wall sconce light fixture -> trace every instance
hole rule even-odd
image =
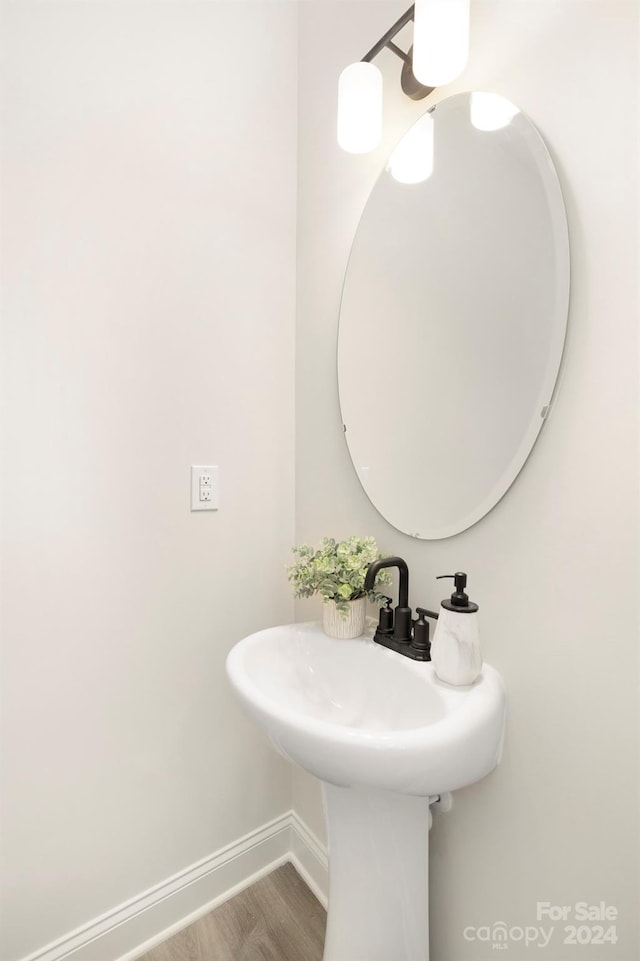
[[[437,86],[451,82],[463,71],[467,61],[469,44],[469,14],[470,0],[417,0],[359,61],[345,68],[340,76],[338,107],[338,143],[345,150],[352,153],[365,153],[374,149],[380,141],[382,128],[382,74],[372,60],[386,47],[402,60],[401,87],[405,94],[415,100],[423,99]],[[406,53],[393,42],[396,36],[412,19],[414,21],[413,46]]]

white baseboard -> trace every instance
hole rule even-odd
[[[290,811],[120,906],[26,957],[21,961],[134,961],[155,946],[215,908],[285,862],[291,861],[319,900],[326,906],[328,885],[327,853],[324,847],[295,812]]]
[[[295,811],[291,811],[291,835],[290,860],[323,906],[327,909],[328,899],[328,858],[326,848],[313,833]]]

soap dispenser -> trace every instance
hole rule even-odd
[[[472,684],[481,672],[482,664],[479,641],[478,620],[478,605],[470,601],[465,591],[468,576],[463,572],[458,572],[454,575],[443,575],[437,579],[453,577],[455,589],[450,598],[442,601],[434,637],[431,647],[431,658],[437,677],[449,684],[459,686]]]

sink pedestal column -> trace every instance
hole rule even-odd
[[[323,796],[329,848],[329,907],[323,961],[428,961],[428,836],[430,819],[429,798],[413,797],[365,788],[342,788],[323,782]]]

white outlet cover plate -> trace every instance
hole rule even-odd
[[[215,465],[191,465],[191,511],[198,511],[205,510],[210,511],[219,509],[219,467]],[[203,499],[201,495],[203,486],[211,495],[209,499]]]

